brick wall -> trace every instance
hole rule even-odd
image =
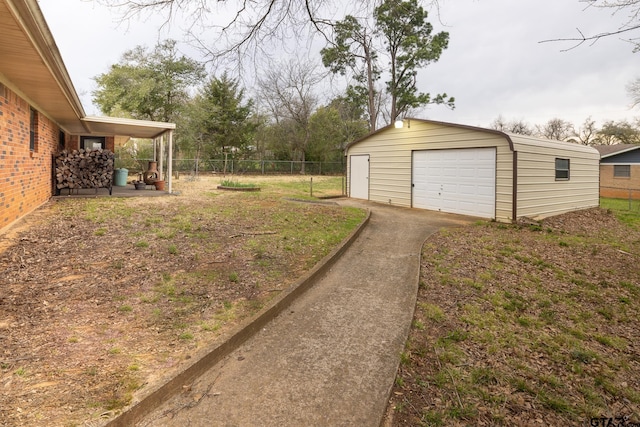
[[[27,102],[5,86],[0,83],[0,229],[4,228],[41,205],[51,197],[53,188],[52,177],[52,156],[57,150],[60,130],[58,126],[41,113],[35,112],[35,149],[30,151],[30,106]]]
[[[640,199],[640,165],[631,165],[630,172],[630,178],[622,178],[614,177],[614,165],[600,164],[600,197],[623,198],[628,198],[630,194],[629,190],[631,190],[631,197],[635,199]]]
[[[80,145],[80,136],[76,135],[71,135],[66,139],[65,144],[65,148],[66,150],[71,151],[79,149]]]

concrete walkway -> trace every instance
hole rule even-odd
[[[373,211],[368,225],[327,274],[258,333],[212,368],[181,393],[170,399],[140,422],[140,426],[379,426],[382,419],[412,318],[419,278],[419,258],[422,245],[426,238],[443,227],[461,226],[469,223],[469,218],[425,211],[384,206],[351,200],[339,200],[340,205],[367,207]]]

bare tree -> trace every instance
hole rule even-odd
[[[298,38],[305,31],[322,34],[326,38],[334,23],[332,16],[336,10],[344,11],[344,15],[368,15],[379,2],[375,0],[367,0],[346,3],[339,0],[234,0],[219,0],[215,2],[204,0],[94,0],[101,4],[120,9],[123,20],[127,20],[137,16],[155,13],[164,13],[166,17],[165,24],[170,23],[174,15],[181,14],[189,16],[192,27],[215,28],[220,29],[220,38],[212,44],[197,36],[197,31],[192,32],[197,43],[216,57],[236,53],[240,55],[251,47],[259,49],[263,42],[276,39]],[[631,33],[640,29],[640,0],[577,0],[591,7],[610,9],[617,13],[626,12],[628,17],[626,23],[620,27],[604,33],[586,35],[578,28],[578,37],[547,40],[541,42],[564,41],[574,42],[572,49],[585,43],[594,42],[606,37]],[[444,0],[421,0],[420,3],[440,16],[440,5]],[[231,17],[221,23],[222,12],[231,10]],[[637,51],[640,47],[640,38],[629,39]],[[220,49],[211,47],[222,44]]]
[[[293,61],[270,67],[258,81],[260,99],[264,102],[265,106],[271,113],[275,122],[287,130],[287,136],[291,151],[302,163],[302,174],[304,172],[305,153],[311,136],[310,120],[312,115],[319,105],[319,99],[314,91],[323,78],[322,74],[318,73],[315,65],[309,63],[303,64]]]
[[[530,136],[534,134],[533,128],[527,123],[522,120],[515,120],[510,123],[509,132],[517,134],[526,135]]]
[[[636,107],[636,106],[640,105],[640,78],[636,78],[636,79],[628,84],[626,88],[629,95],[631,96],[632,100],[632,107]]]
[[[615,122],[611,120],[605,122],[598,133],[598,137],[601,144],[610,145],[621,143],[622,144],[640,144],[640,129],[637,127],[638,123],[632,124],[625,120],[622,120]]]
[[[503,132],[506,131],[507,123],[506,119],[501,115],[499,115],[489,126],[489,128]]]
[[[594,121],[590,115],[584,122],[573,134],[568,140],[568,141],[583,145],[593,145],[598,143],[598,130]]]
[[[191,24],[188,32],[194,43],[207,53],[212,60],[235,56],[239,59],[248,54],[269,55],[270,41],[287,42],[305,39],[300,35],[309,34],[328,34],[333,24],[332,17],[337,11],[344,9],[344,3],[339,0],[220,0],[216,1],[198,0],[94,0],[99,3],[119,10],[123,22],[141,16],[163,13],[165,18],[164,24],[168,25],[178,16],[186,16]],[[353,11],[359,11],[370,6],[373,2],[366,0],[362,2],[355,2],[350,6]],[[210,30],[216,31],[212,39],[211,33],[202,34]]]
[[[501,114],[490,124],[490,128],[501,131],[515,134],[528,135],[533,135],[534,131],[532,127],[527,123],[523,120],[515,120],[507,121]]]
[[[537,131],[540,135],[545,138],[554,140],[563,141],[567,140],[574,132],[573,124],[569,122],[562,119],[556,118],[551,119],[545,124],[541,126],[537,126]]]

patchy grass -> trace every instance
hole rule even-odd
[[[0,380],[6,385],[1,398],[0,418],[9,425],[40,425],[45,418],[51,426],[94,424],[107,410],[112,416],[130,403],[134,394],[161,382],[239,322],[256,313],[339,244],[365,217],[365,212],[333,205],[290,201],[304,193],[300,177],[255,178],[262,192],[228,192],[216,190],[218,178],[202,178],[198,181],[179,180],[173,184],[180,196],[153,198],[126,198],[62,199],[44,208],[41,217],[0,255],[0,268],[3,272],[2,298],[12,303],[0,305],[0,319],[9,326],[3,328]],[[313,181],[323,183],[326,192],[340,193],[341,179],[319,177]]]
[[[225,180],[221,181],[220,185],[224,187],[237,188],[255,188],[259,187],[255,184],[251,183],[243,183],[238,181],[232,180]]]
[[[403,354],[389,409],[395,426],[535,425],[542,419],[544,425],[588,425],[594,417],[627,417],[634,422],[640,422],[640,353],[636,345],[640,340],[640,306],[635,303],[640,295],[640,235],[633,222],[621,221],[604,209],[592,209],[549,218],[534,227],[488,223],[447,232],[430,239],[424,248],[419,295],[411,332]]]
[[[275,193],[288,197],[293,197],[303,199],[312,199],[320,197],[326,197],[339,196],[343,194],[344,177],[340,176],[315,176],[313,177],[305,176],[303,177],[271,180],[261,185],[263,189]],[[313,198],[310,194],[313,193]]]

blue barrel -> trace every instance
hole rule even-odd
[[[119,168],[115,169],[114,181],[114,185],[117,186],[126,186],[127,182],[128,174],[128,170],[124,168]]]

